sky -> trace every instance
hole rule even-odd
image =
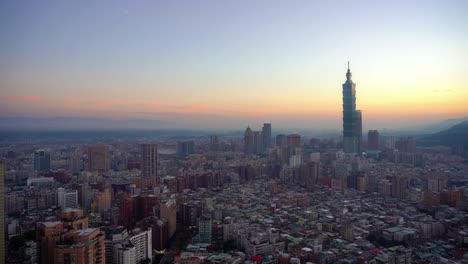
[[[363,129],[398,129],[433,123],[444,119],[468,116],[468,1],[374,1],[345,0],[339,1],[212,0],[189,1],[128,1],[104,0],[82,1],[0,1],[0,117],[35,117],[39,118],[62,117],[93,117],[109,119],[157,119],[169,127],[199,129],[239,129],[250,125],[257,129],[265,122],[272,122],[274,128],[307,129],[342,129],[342,88],[349,59],[357,92],[357,108],[363,110]]]

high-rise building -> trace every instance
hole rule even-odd
[[[97,210],[101,216],[102,215],[103,215],[106,209],[110,209],[111,208],[112,194],[110,189],[108,188],[107,188],[102,191],[98,192],[97,196],[96,194],[96,200]]]
[[[397,140],[397,137],[395,136],[385,136],[384,139],[384,147],[390,149],[395,149],[395,144]]]
[[[272,146],[272,137],[271,132],[272,128],[270,123],[264,123],[262,130],[263,142],[263,148],[271,148]]]
[[[291,134],[287,136],[287,146],[290,148],[300,148],[301,146],[301,136],[298,134]]]
[[[155,229],[153,240],[154,241],[153,245],[157,251],[161,251],[165,249],[166,249],[168,240],[168,224],[167,220],[163,219],[158,219],[156,224],[153,228]]]
[[[199,219],[198,224],[198,234],[194,237],[194,241],[198,243],[211,243],[212,229],[212,221],[210,217],[209,217],[204,216]]]
[[[368,149],[371,150],[378,150],[379,148],[379,132],[376,130],[369,130],[368,133]]]
[[[130,197],[121,197],[120,202],[119,224],[122,225],[126,226],[130,225],[135,221],[135,217],[134,208],[135,208],[134,203],[134,199]]]
[[[176,218],[177,206],[175,200],[169,200],[167,201],[162,201],[160,205],[160,218],[166,220],[168,224],[168,238],[170,239],[174,234],[176,230]]]
[[[247,154],[253,154],[255,150],[254,139],[254,134],[251,129],[250,126],[248,126],[244,134],[244,152]]]
[[[78,208],[78,194],[77,190],[67,190],[63,188],[58,188],[57,192],[58,198],[58,206],[62,208],[62,209],[71,208]]]
[[[316,184],[318,184],[319,179],[320,175],[320,164],[317,162],[308,162],[304,167],[305,177],[305,181],[306,189],[308,190],[312,190]]]
[[[124,241],[122,242],[117,244],[112,248],[113,252],[114,253],[112,257],[113,259],[113,264],[137,264],[136,259],[136,247],[129,241]]]
[[[95,145],[89,145],[88,148],[88,170],[91,171],[106,171],[110,169],[109,152],[109,147],[106,145],[101,144],[97,144]]]
[[[254,150],[255,154],[259,154],[263,153],[263,139],[262,132],[258,131],[254,131]]]
[[[195,152],[194,141],[190,140],[188,141],[181,141],[177,142],[177,155],[182,158],[192,154]]]
[[[349,61],[348,64],[348,70],[346,74],[347,81],[342,85],[343,91],[343,149],[345,153],[352,153],[361,154],[362,123],[362,114],[360,110],[356,110],[356,84],[351,81],[352,75],[349,68]]]
[[[395,147],[398,151],[403,152],[413,153],[416,152],[416,143],[414,138],[412,137],[400,137],[395,143]]]
[[[72,263],[81,264],[103,264],[106,262],[105,247],[105,235],[97,228],[88,228],[88,218],[85,217],[82,210],[74,209],[67,209],[62,212],[60,221],[38,222],[36,229],[36,237],[39,263],[58,264]]]
[[[35,171],[49,171],[51,168],[51,162],[50,153],[49,153],[44,150],[37,150],[34,152],[33,161],[33,167]]]
[[[286,147],[287,145],[287,136],[283,134],[278,134],[276,137],[276,146],[281,147]]]
[[[151,229],[147,230],[135,229],[136,230],[132,230],[132,235],[128,238],[131,243],[135,248],[135,262],[136,264],[140,264],[144,261],[148,259],[149,259],[151,264],[152,256],[152,231]]]
[[[153,143],[149,143],[147,144],[143,144],[141,145],[142,155],[142,160],[141,164],[142,176],[145,177],[156,177],[157,179],[158,171],[158,151],[157,144]]]
[[[5,199],[4,188],[5,170],[5,166],[4,162],[0,159],[0,263],[5,263],[5,229],[4,231],[5,225]]]

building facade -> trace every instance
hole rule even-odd
[[[157,177],[158,167],[158,151],[157,144],[153,143],[149,143],[147,144],[143,144],[141,145],[142,157],[141,170],[142,168],[142,176],[145,177]]]
[[[109,153],[109,148],[107,145],[99,144],[95,144],[97,145],[92,145],[88,146],[88,170],[91,171],[105,171],[109,170],[110,166]]]
[[[368,150],[379,150],[379,132],[376,130],[369,130],[368,133]]]
[[[35,171],[49,171],[51,168],[51,160],[50,153],[49,153],[44,150],[36,150],[33,155],[33,167]]]

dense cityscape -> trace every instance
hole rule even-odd
[[[0,176],[3,184],[4,222],[0,233],[5,235],[3,248],[8,263],[142,264],[147,263],[394,263],[468,263],[468,170],[466,141],[455,145],[420,146],[416,137],[401,135],[386,135],[374,129],[363,135],[362,127],[365,117],[356,107],[356,87],[348,64],[345,82],[342,87],[343,97],[343,132],[342,136],[316,137],[309,135],[276,133],[272,123],[251,124],[246,128],[243,136],[214,134],[194,137],[159,138],[105,139],[94,141],[19,138],[0,144]]]
[[[468,0],[287,0],[136,0],[78,0],[0,0],[0,264],[399,264],[468,264]]]

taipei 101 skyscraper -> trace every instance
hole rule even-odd
[[[345,153],[350,153],[361,154],[362,123],[362,118],[361,111],[356,109],[356,84],[351,81],[352,75],[349,68],[349,60],[348,63],[348,69],[346,75],[346,82],[342,85],[343,91],[343,149]]]

